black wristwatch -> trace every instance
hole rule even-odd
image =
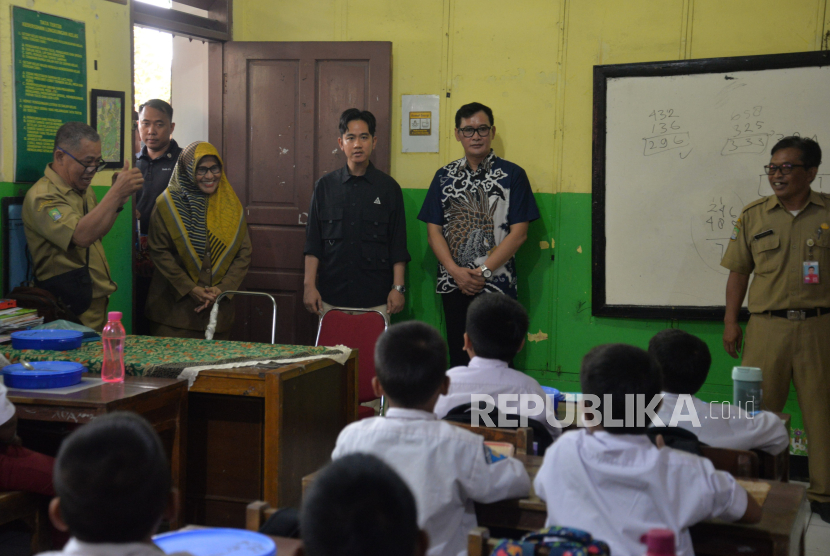
[[[492,272],[486,265],[482,264],[479,268],[482,272],[482,276],[486,279],[487,279],[491,278],[492,274]]]

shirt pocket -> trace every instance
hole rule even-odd
[[[378,243],[388,243],[389,215],[387,211],[380,209],[370,208],[362,210],[361,223],[361,240],[365,242]]]
[[[342,240],[344,234],[343,223],[343,207],[328,207],[320,211],[320,218],[321,236],[324,241]]]
[[[783,262],[780,258],[780,239],[778,235],[771,235],[760,239],[752,241],[752,251],[755,264],[755,274],[763,274],[770,273],[776,270]]]
[[[823,270],[820,266],[820,272],[827,268],[826,272],[830,272],[830,234],[828,229],[827,231],[823,232],[821,237],[816,240],[814,254],[815,260],[819,261],[820,265],[824,265]]]
[[[361,247],[361,268],[368,270],[388,270],[390,267],[389,263],[388,246],[386,243],[374,242],[362,242]]]

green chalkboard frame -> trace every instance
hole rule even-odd
[[[40,178],[46,165],[52,161],[54,133],[61,124],[71,121],[87,122],[87,65],[85,23],[16,6],[12,6],[12,31],[14,78],[14,156],[15,164],[14,181],[20,183],[32,183]],[[55,60],[42,59],[48,49],[58,54]],[[48,71],[37,74],[48,64]],[[78,62],[72,65],[69,60]]]

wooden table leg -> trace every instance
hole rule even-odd
[[[187,408],[188,392],[187,388],[182,388],[177,404],[178,406],[171,457],[171,470],[173,487],[177,490],[178,502],[176,515],[171,524],[171,529],[175,530],[184,526],[185,520],[186,459],[187,439]]]
[[[274,508],[279,508],[280,441],[282,418],[282,386],[279,373],[265,372],[264,420],[263,475],[263,499]]]

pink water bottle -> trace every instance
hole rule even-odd
[[[123,382],[125,374],[124,359],[125,330],[121,322],[122,313],[114,311],[108,313],[108,321],[102,332],[103,356],[103,363],[101,373],[102,380],[106,382]]]
[[[647,549],[646,556],[676,556],[674,531],[666,529],[652,529],[640,537],[640,542],[647,545]]]

